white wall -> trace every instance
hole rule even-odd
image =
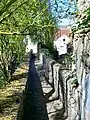
[[[68,53],[67,52],[67,44],[70,42],[68,37],[65,35],[62,36],[56,40],[54,42],[54,48],[56,48],[59,54],[60,55]]]
[[[24,41],[26,45],[26,53],[30,52],[31,48],[32,49],[34,54],[36,54],[38,51],[38,47],[37,49],[38,44],[37,43],[33,43],[31,40],[30,36],[28,34],[25,39],[24,40]]]

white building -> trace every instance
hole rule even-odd
[[[55,41],[54,42],[54,48],[56,48],[58,52],[59,55],[66,54],[67,52],[67,46],[69,39],[66,35],[64,35],[62,36]]]
[[[31,36],[27,35],[24,40],[24,42],[26,45],[26,53],[30,52],[31,48],[32,49],[34,54],[36,54],[38,51],[38,43],[36,43],[32,42],[30,37]]]
[[[64,28],[61,29],[56,33],[55,38],[54,44],[54,48],[57,49],[58,53],[58,55],[66,54],[67,52],[67,45],[70,41],[69,35],[70,29]]]

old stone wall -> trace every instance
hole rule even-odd
[[[86,28],[84,29],[79,31],[74,34],[73,44],[74,50],[75,61],[76,67],[76,74],[79,85],[79,99],[80,103],[78,103],[80,120],[85,120],[87,113],[86,115],[88,109],[89,114],[90,112],[89,106],[90,106],[89,104],[87,107],[87,105],[90,101],[90,95],[88,91],[90,90],[90,81],[89,83],[90,79],[90,28]],[[87,120],[89,120],[89,116],[88,119],[86,119]]]
[[[64,118],[68,120],[78,120],[79,117],[78,110],[79,112],[78,108],[79,110],[78,103],[79,103],[78,100],[79,95],[78,92],[77,86],[74,86],[77,84],[73,82],[76,80],[76,71],[73,69],[67,69],[69,68],[67,64],[65,65],[67,66],[64,66],[61,64],[52,59],[48,58],[47,58],[44,56],[43,55],[44,59],[43,64],[45,71],[45,79],[46,79],[48,84],[47,87],[49,84],[49,89],[48,89],[44,87],[43,91],[45,92],[43,93],[47,93],[47,94],[52,92],[53,93],[49,96],[47,105],[48,113],[52,113],[50,114],[49,115],[50,120],[51,120],[52,115],[53,111],[55,111],[55,108],[59,109],[59,111],[62,111],[62,116],[60,112],[59,117],[58,119],[61,120]],[[52,106],[52,109],[48,109],[51,107],[49,106]],[[45,86],[45,82],[43,85]],[[58,104],[57,106],[56,108],[56,104]],[[52,103],[54,105],[51,105]],[[52,102],[53,101],[55,102]],[[52,119],[53,120],[53,117]]]
[[[74,33],[73,44],[73,49],[74,47],[73,54],[73,55],[75,59],[76,75],[76,77],[78,81],[79,85],[77,89],[77,92],[74,94],[78,95],[78,99],[77,104],[78,109],[77,110],[79,117],[78,119],[83,120],[89,120],[90,115],[90,111],[89,107],[90,105],[88,104],[90,101],[90,93],[88,92],[90,89],[90,82],[89,84],[90,78],[90,28],[85,28],[81,30],[78,30],[78,31]],[[78,11],[79,11],[78,16],[77,15],[76,21],[82,23],[82,19],[83,20],[87,18],[87,16],[84,11],[86,10],[88,10],[86,9],[90,7],[90,0],[78,0],[78,5],[77,3]]]
[[[58,66],[60,65],[56,65],[61,68],[57,69],[55,64],[59,64],[54,61],[55,63],[53,65],[54,71],[53,69],[54,86],[54,90],[57,91],[58,83],[59,80],[59,85],[61,85],[61,87],[59,87],[59,94],[62,96],[58,96],[62,98],[61,101],[61,102],[65,108],[65,112],[67,117],[67,120],[86,120],[84,119],[88,116],[87,114],[87,110],[90,110],[88,103],[90,103],[90,95],[88,91],[90,91],[90,57],[90,28],[86,28],[86,29],[81,30],[77,32],[74,34],[73,43],[73,48],[74,50],[73,55],[75,59],[75,63],[76,71],[71,69],[72,70],[63,69],[63,67],[62,65]],[[45,67],[47,68],[51,67],[48,73],[49,73],[50,83],[51,83],[53,79],[52,78],[52,69],[51,65],[49,64],[51,66]],[[50,96],[50,100],[56,96],[57,98],[57,92],[51,97]],[[46,60],[47,66],[50,60],[47,62]],[[56,78],[57,74],[59,74],[58,77],[57,76]],[[58,79],[59,75],[61,77]],[[90,119],[85,119],[88,120]],[[63,83],[63,87],[62,85]],[[60,72],[57,72],[58,71]]]

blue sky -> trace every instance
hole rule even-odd
[[[74,19],[70,19],[72,18],[70,13],[73,12],[75,12],[75,0],[70,3],[70,0],[49,0],[50,6],[50,10],[52,13],[53,17],[55,17],[57,22],[57,24],[58,26],[69,25],[74,23]]]

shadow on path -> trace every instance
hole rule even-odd
[[[48,120],[48,116],[46,108],[46,106],[43,93],[41,85],[40,79],[36,70],[35,65],[35,57],[32,53],[29,64],[29,68],[28,77],[26,85],[24,98],[23,107],[23,116],[21,120]],[[18,120],[20,120],[19,117]]]

